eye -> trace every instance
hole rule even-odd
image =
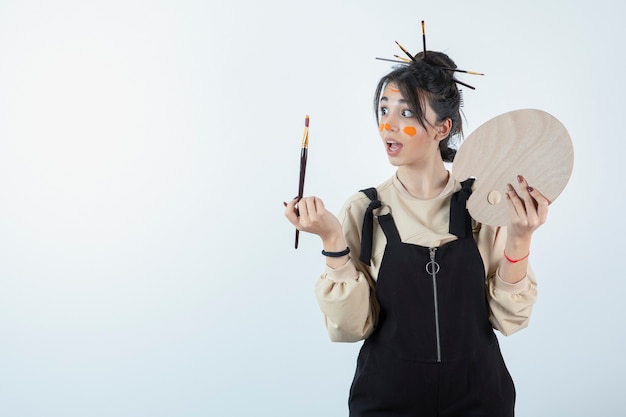
[[[406,118],[412,118],[414,116],[412,111],[408,109],[406,109],[401,112],[401,115]]]
[[[380,116],[383,116],[388,114],[388,109],[385,107],[380,107],[379,112]]]

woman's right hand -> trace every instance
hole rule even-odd
[[[285,215],[287,218],[298,230],[315,234],[321,237],[324,244],[324,248],[329,251],[336,250],[342,250],[346,247],[341,225],[336,216],[326,209],[322,200],[312,195],[311,197],[295,198],[288,203],[284,203],[286,208]],[[343,246],[339,248],[334,246]]]

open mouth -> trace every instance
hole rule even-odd
[[[399,143],[394,141],[386,141],[386,143],[388,151],[393,152],[395,152],[401,149],[402,148],[402,144]]]

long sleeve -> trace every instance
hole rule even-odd
[[[492,326],[504,335],[510,335],[528,326],[533,306],[537,298],[537,283],[532,269],[529,264],[527,275],[520,281],[515,284],[506,283],[499,276],[498,266],[503,256],[504,246],[506,239],[506,227],[495,228],[479,225],[475,230],[475,237],[485,265],[487,285],[488,301],[490,312],[490,319]]]
[[[339,218],[342,224],[345,236],[351,250],[350,259],[342,268],[334,269],[328,267],[315,284],[315,294],[319,305],[324,315],[325,324],[331,341],[338,342],[354,342],[367,338],[374,329],[378,310],[374,290],[375,284],[366,266],[362,265],[358,260],[360,249],[360,226],[358,219],[362,219],[365,208],[367,204],[367,199],[363,194],[348,201],[342,209]]]
[[[320,307],[324,313],[324,318],[330,339],[335,342],[355,342],[366,338],[373,331],[375,322],[375,309],[370,302],[374,302],[373,298],[373,290],[364,273],[357,271],[351,260],[341,268],[334,270],[327,270],[315,284],[315,293]]]

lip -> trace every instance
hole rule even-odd
[[[385,139],[384,142],[385,146],[388,156],[397,156],[401,151],[403,147],[403,144],[395,140],[391,139]]]

